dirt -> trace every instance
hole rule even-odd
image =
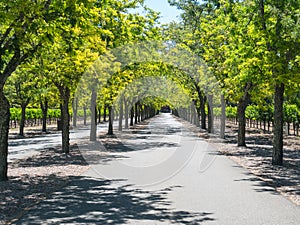
[[[8,224],[12,222],[14,218],[18,218],[24,213],[36,204],[45,199],[49,195],[67,185],[71,178],[79,175],[86,171],[89,167],[84,160],[76,146],[71,147],[70,154],[66,155],[60,152],[62,150],[51,148],[45,149],[38,154],[26,159],[19,160],[9,164],[8,172],[9,180],[8,182],[0,182],[0,224]]]

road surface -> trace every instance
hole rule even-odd
[[[15,224],[180,224],[257,225],[262,224],[281,225],[288,224],[293,225],[300,224],[300,207],[296,206],[280,195],[272,188],[229,159],[217,152],[215,148],[191,133],[169,114],[162,114],[152,119],[149,125],[134,133],[128,131],[118,135],[119,142],[111,145],[112,149],[106,149],[107,154],[97,162],[93,161],[90,169],[80,177],[75,177],[69,186],[58,191],[23,215]]]

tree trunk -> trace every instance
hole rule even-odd
[[[138,101],[138,106],[137,110],[138,116],[138,123],[142,122],[141,121],[142,105],[141,107],[140,101],[139,103]]]
[[[26,117],[26,109],[29,103],[30,99],[29,98],[25,100],[27,101],[21,103],[21,118],[19,130],[19,134],[20,136],[24,136],[24,132]]]
[[[24,136],[24,131],[26,116],[26,106],[25,104],[21,104],[21,117],[19,129],[19,134],[20,136]]]
[[[86,127],[87,123],[87,117],[86,106],[83,107],[84,115],[84,119],[83,117],[84,121],[84,124]]]
[[[282,165],[283,163],[283,126],[284,122],[283,117],[283,112],[284,92],[284,84],[282,83],[280,84],[276,84],[275,88],[274,105],[274,125],[273,129],[274,129],[273,145],[273,149],[272,164],[275,165]]]
[[[205,110],[206,96],[201,95],[200,101],[200,105],[201,121],[201,127],[202,129],[206,129],[206,114]]]
[[[62,101],[61,113],[62,123],[62,151],[67,154],[69,153],[70,147],[70,136],[69,132],[70,126],[70,120],[69,107],[70,93],[70,89],[67,87],[61,87],[59,88]]]
[[[106,122],[107,110],[107,105],[104,105],[104,112],[102,113],[104,113],[103,117],[103,121]]]
[[[121,96],[119,110],[119,123],[118,130],[121,131],[122,131],[122,127],[123,117],[123,96]]]
[[[221,123],[220,134],[220,138],[224,139],[225,137],[226,121],[226,107],[225,98],[223,94],[221,96]]]
[[[97,127],[96,123],[97,123],[96,107],[97,95],[96,90],[93,89],[92,91],[91,100],[91,109],[90,107],[91,113],[91,122],[90,137],[90,141],[96,141],[97,131]]]
[[[73,127],[76,127],[77,125],[77,117],[78,103],[78,99],[79,98],[75,97],[72,104],[73,112]]]
[[[208,133],[213,133],[214,131],[214,120],[213,105],[213,95],[208,95],[208,105],[207,103],[208,107]]]
[[[128,103],[129,102],[125,101],[125,129],[128,129],[129,111]]]
[[[135,105],[135,111],[134,109],[135,113],[135,124],[139,123],[138,122],[138,102],[136,102]]]
[[[246,140],[245,136],[246,130],[246,122],[245,111],[250,101],[250,97],[249,90],[251,89],[252,85],[251,83],[247,83],[245,87],[243,96],[239,99],[238,108],[238,130],[238,146],[246,146]]]
[[[8,180],[7,174],[8,162],[7,164],[8,148],[8,138],[9,128],[10,112],[10,108],[9,103],[5,96],[4,95],[2,90],[0,90],[0,117],[0,181],[4,181]]]
[[[41,105],[42,112],[43,116],[42,121],[42,132],[47,132],[47,123],[48,107],[48,100],[45,100],[44,104],[41,100],[40,106]]]
[[[134,108],[132,105],[130,112],[130,126],[133,126],[134,122],[133,124],[134,116]]]
[[[109,120],[108,133],[106,134],[110,135],[113,135],[113,117],[114,119],[113,111],[113,107],[111,106],[108,107],[109,113]]]
[[[196,126],[199,127],[200,125],[201,111],[200,107],[197,107],[196,109],[197,117]]]

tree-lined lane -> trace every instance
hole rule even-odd
[[[162,114],[152,119],[145,128],[133,134],[125,134],[118,137],[123,144],[115,151],[108,152],[106,156],[81,177],[74,179],[69,186],[59,191],[24,215],[17,224],[64,223],[101,224],[107,223],[116,224],[237,224],[300,224],[300,208],[296,206],[280,195],[272,188],[224,156],[219,154],[214,147],[201,140],[185,128],[170,114]]]

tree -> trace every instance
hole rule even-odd
[[[1,23],[0,32],[0,114],[2,115],[0,118],[0,181],[4,181],[7,180],[7,156],[8,140],[9,118],[9,103],[4,94],[3,90],[7,79],[18,67],[21,64],[26,60],[32,57],[37,50],[42,46],[42,43],[46,41],[49,36],[49,29],[46,25],[57,18],[55,12],[56,8],[54,6],[50,11],[51,0],[43,1],[33,1],[18,0],[14,1],[8,1],[0,3],[0,25]]]
[[[299,24],[299,19],[297,16],[300,5],[299,1],[278,1],[274,0],[267,2],[260,0],[258,3],[258,14],[259,26],[263,33],[265,40],[265,45],[267,49],[267,59],[269,64],[272,77],[272,83],[274,86],[274,124],[273,151],[272,164],[277,165],[282,165],[283,161],[283,127],[284,115],[283,111],[284,93],[291,80],[299,80],[299,69],[295,66],[300,48],[299,43],[300,39]],[[297,75],[293,76],[295,72]]]
[[[33,99],[36,93],[36,89],[35,74],[33,74],[29,65],[27,65],[22,68],[20,66],[9,78],[6,84],[5,88],[6,96],[7,94],[9,100],[12,105],[21,107],[21,117],[19,131],[19,135],[24,136],[24,133],[26,109],[31,100]]]

